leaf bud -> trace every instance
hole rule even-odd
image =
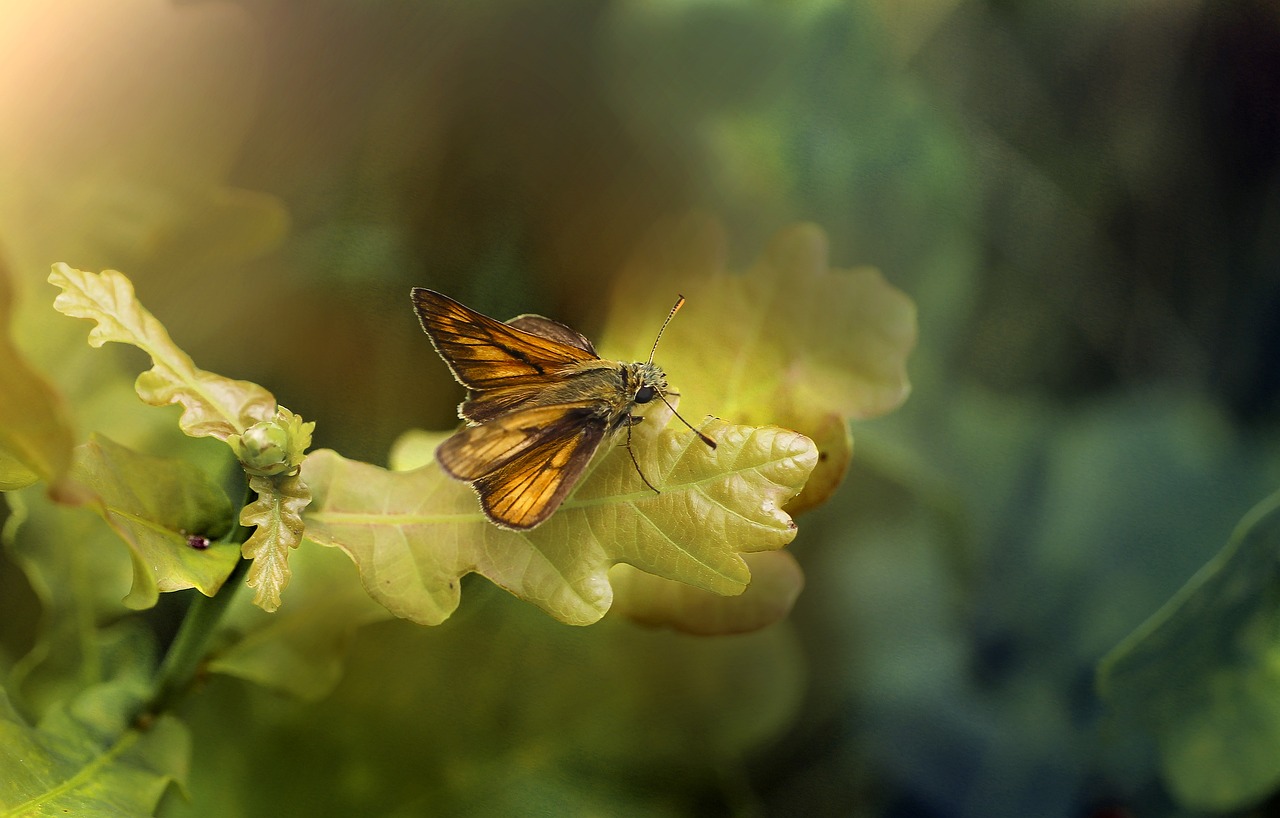
[[[299,417],[283,407],[278,407],[274,418],[256,423],[241,434],[229,436],[228,442],[248,473],[269,477],[296,471],[304,458],[304,454],[311,441],[311,433],[315,423],[303,423]]]

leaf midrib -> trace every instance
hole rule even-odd
[[[50,802],[62,795],[78,788],[100,770],[132,747],[140,737],[140,733],[135,729],[130,729],[124,733],[114,745],[104,752],[99,754],[81,768],[71,777],[62,783],[0,814],[0,818],[15,818],[24,814],[31,809]]]

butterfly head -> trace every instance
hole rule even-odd
[[[667,388],[666,375],[661,368],[652,363],[637,363],[633,365],[632,381],[635,385],[635,390],[631,398],[635,404],[647,404],[656,397],[666,396]]]

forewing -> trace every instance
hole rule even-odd
[[[540,384],[564,369],[579,363],[598,359],[594,352],[550,337],[538,335],[487,317],[439,293],[424,288],[413,288],[411,296],[423,327],[435,347],[460,383],[472,390],[479,391]]]

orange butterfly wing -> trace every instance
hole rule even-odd
[[[449,475],[472,483],[486,515],[497,525],[515,529],[531,529],[552,515],[575,486],[602,441],[607,429],[607,418],[593,402],[520,409],[481,425],[463,428],[437,447],[437,460]]]
[[[412,298],[423,328],[460,383],[474,391],[540,386],[550,377],[583,362],[599,360],[593,350],[570,344],[559,338],[536,334],[498,321],[475,311],[442,294],[423,288],[413,288]],[[581,337],[561,325],[557,325],[577,337]],[[549,319],[537,319],[551,324]]]

